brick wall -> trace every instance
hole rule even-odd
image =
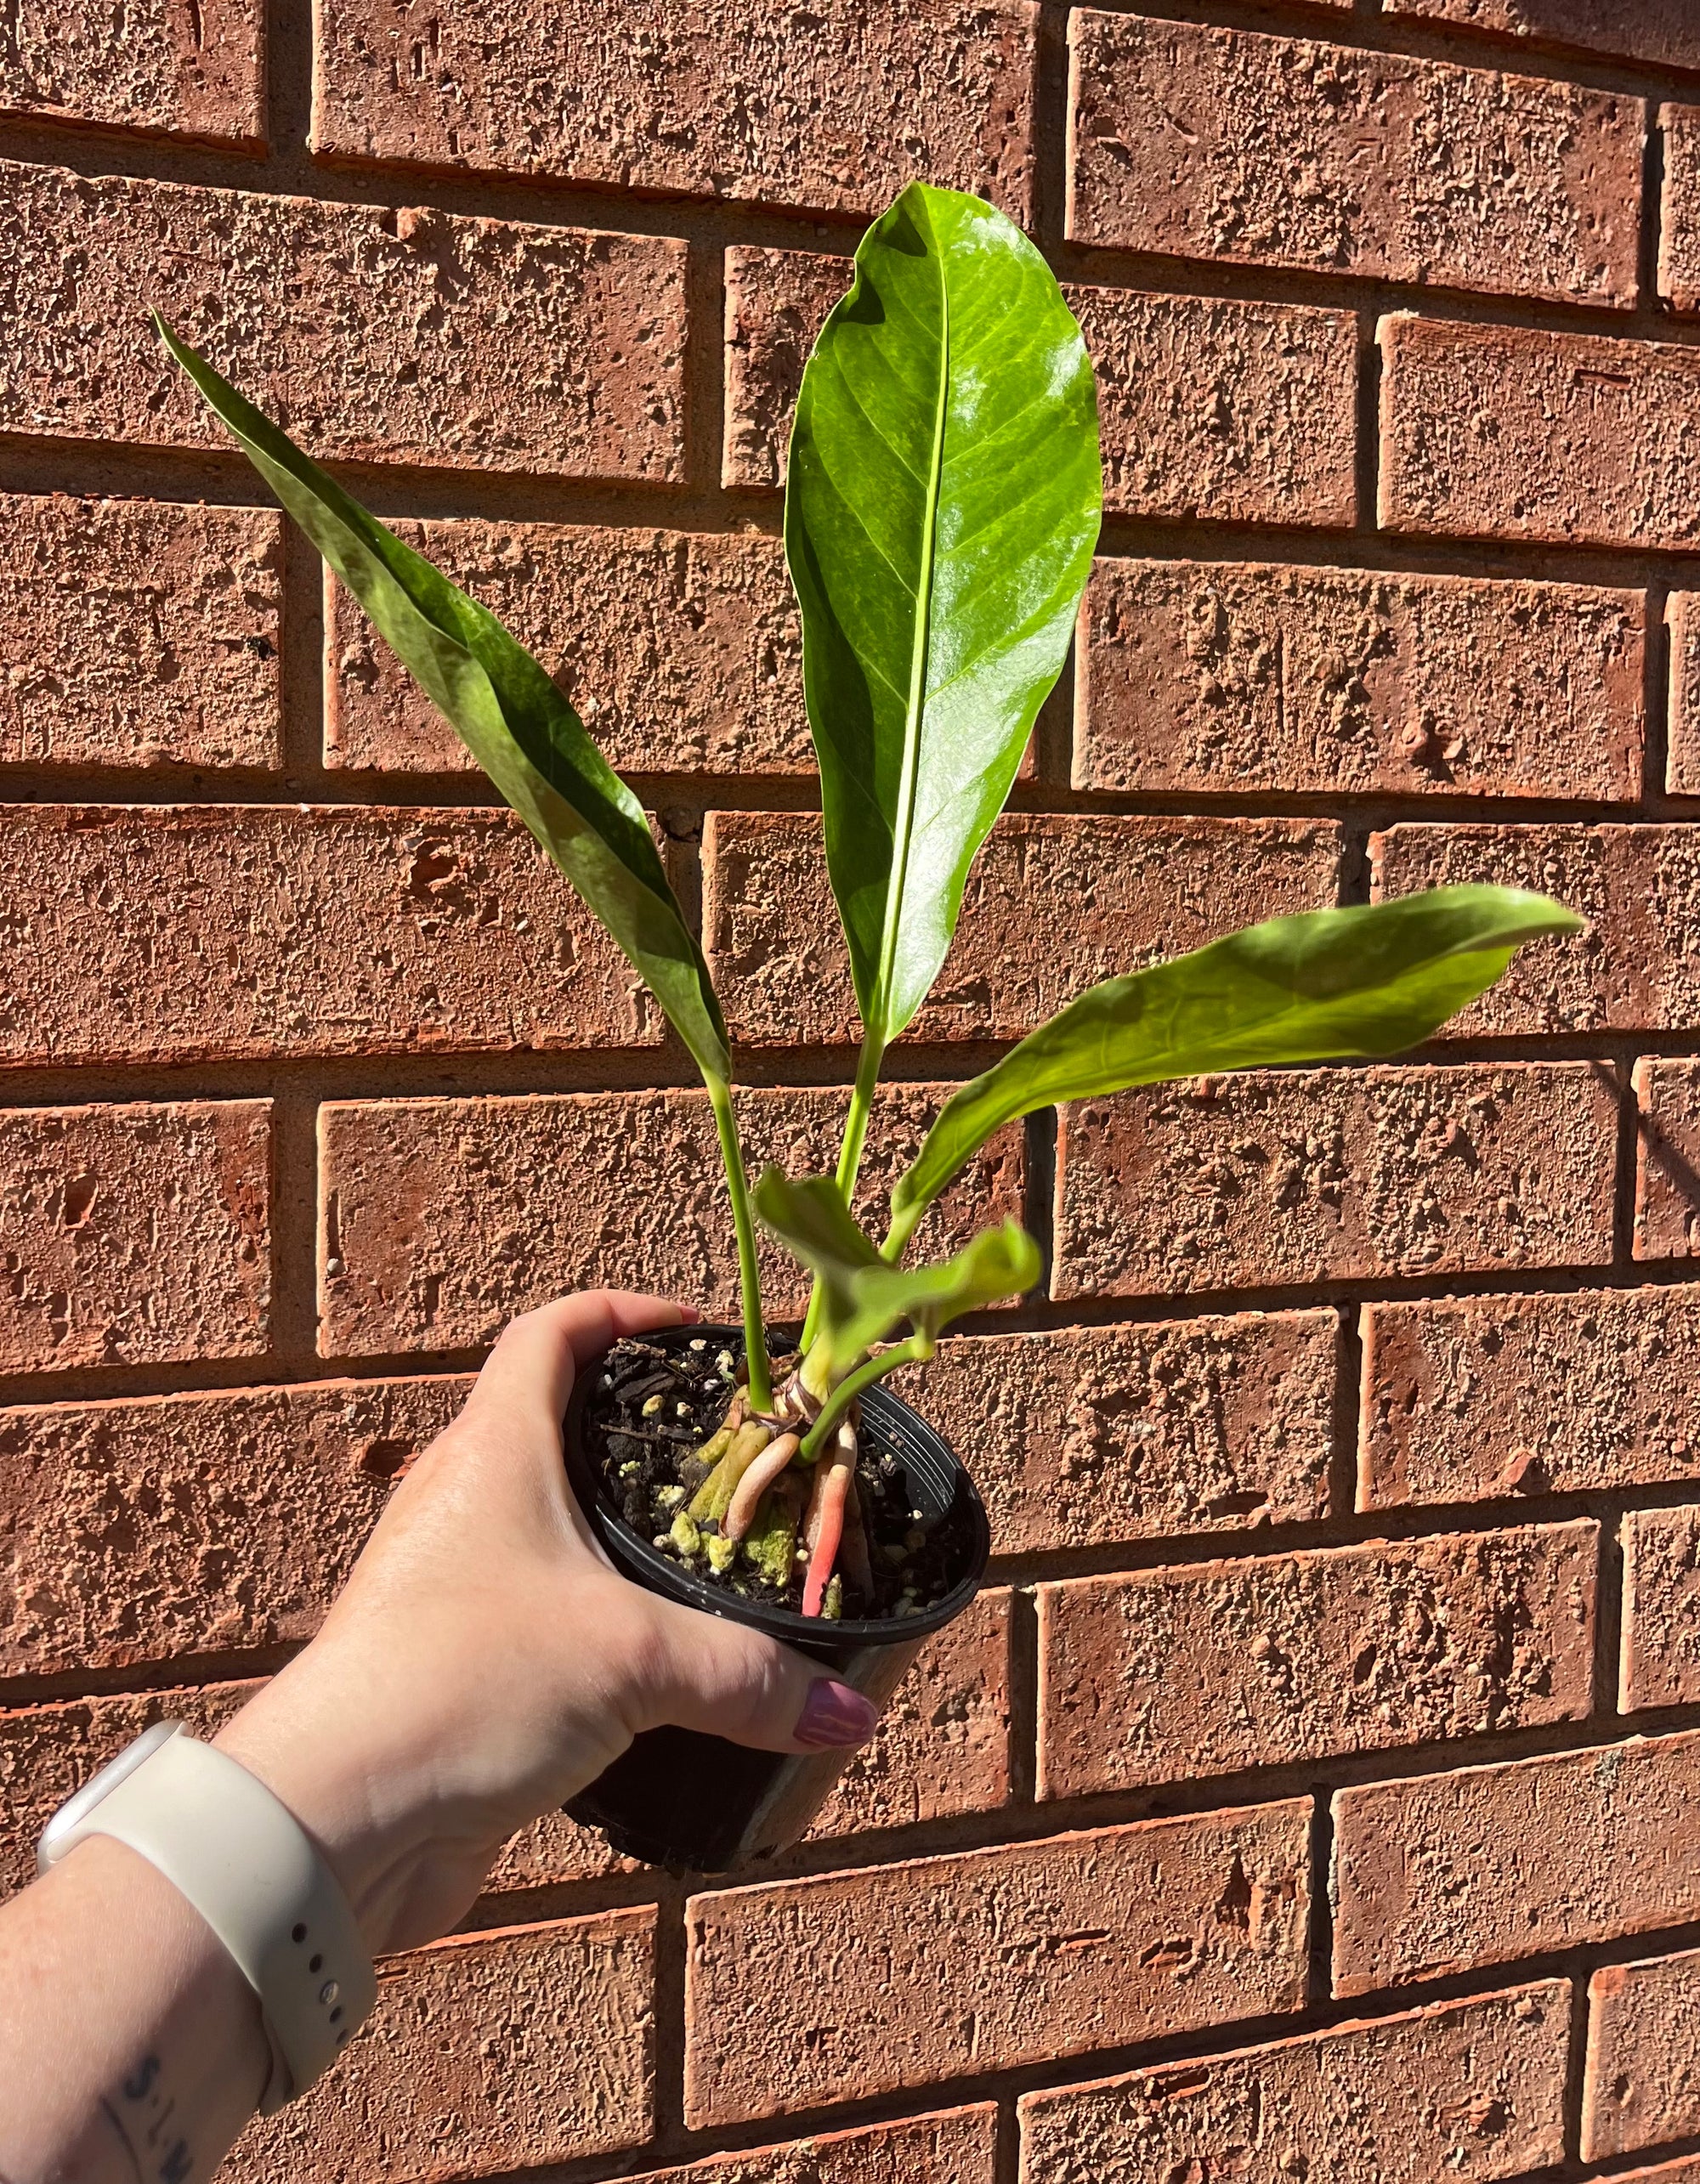
[[[416,2183],[540,2168],[700,2184],[1429,2184],[1437,2177],[1700,2174],[1700,28],[1689,0],[1175,0],[1176,19],[1028,0],[822,0],[805,14],[706,1],[493,0],[431,16],[408,0],[67,0],[15,12],[0,43],[0,1803],[8,1887],[44,1813],[102,1756],[167,1709],[212,1723],[310,1632],[405,1455],[446,1417],[505,1316],[570,1282],[638,1278],[729,1305],[731,1260],[701,1098],[662,1020],[208,424],[139,315],[151,299],[538,645],[654,813],[743,1050],[751,1138],[795,1162],[824,1157],[854,1063],[851,993],[825,887],[779,529],[785,424],[802,358],[864,219],[912,172],[983,191],[1031,227],[1065,280],[1099,368],[1110,511],[1074,663],[970,887],[955,956],[892,1067],[873,1169],[890,1173],[941,1095],[1084,982],[1264,914],[1472,876],[1549,887],[1591,918],[1584,942],[1538,950],[1429,1053],[1385,1067],[1257,1074],[1085,1104],[995,1140],[941,1209],[941,1231],[1022,1210],[1047,1242],[1046,1295],[945,1348],[924,1395],[995,1500],[992,1588],[930,1656],[801,1851],[773,1873],[688,1893],[552,1817],[513,1843],[462,1936],[385,1967],[378,2019],[343,2074],[238,2153],[240,2178]],[[686,1220],[660,1191],[685,1161]]]

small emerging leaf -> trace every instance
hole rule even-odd
[[[154,314],[159,336],[281,502],[430,697],[493,782],[643,976],[706,1077],[723,1082],[731,1075],[726,1030],[703,956],[681,913],[638,801],[611,768],[541,665],[492,616],[371,516]]]
[[[1013,1220],[980,1234],[961,1252],[943,1265],[910,1270],[886,1264],[851,1215],[833,1178],[822,1176],[792,1183],[770,1166],[757,1184],[753,1198],[757,1216],[819,1277],[824,1303],[819,1339],[827,1349],[830,1378],[840,1377],[905,1319],[931,1342],[949,1321],[1030,1289],[1041,1270],[1039,1247]]]
[[[823,1264],[847,1270],[881,1264],[877,1249],[850,1211],[835,1180],[830,1176],[810,1176],[794,1182],[774,1165],[767,1167],[754,1189],[753,1200],[758,1217],[811,1270]]]
[[[1348,1055],[1390,1054],[1417,1044],[1497,981],[1522,943],[1580,930],[1583,921],[1561,904],[1538,894],[1484,885],[1439,888],[1380,904],[1315,912],[1266,921],[1172,960],[1091,988],[948,1102],[892,1197],[893,1224],[884,1250],[895,1258],[921,1214],[972,1156],[1003,1123],[1046,1105],[1116,1092],[1178,1077]]]

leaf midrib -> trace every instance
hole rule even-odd
[[[945,274],[941,246],[938,274],[940,311],[940,349],[932,440],[924,510],[919,578],[912,631],[910,690],[905,712],[904,745],[883,931],[875,996],[881,1037],[888,1036],[892,1002],[892,987],[914,829],[914,812],[926,696],[925,681],[930,654],[930,624],[949,377],[951,328],[949,283]]]

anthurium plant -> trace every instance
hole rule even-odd
[[[643,811],[548,674],[496,619],[365,510],[166,326],[160,335],[276,495],[649,985],[703,1075],[722,1151],[743,1289],[743,1356],[720,1353],[717,1411],[649,1393],[623,1421],[638,1439],[663,1409],[688,1418],[643,1472],[628,1519],[705,1578],[799,1608],[804,1616],[913,1611],[914,1592],[884,1607],[858,1475],[858,1401],[872,1383],[930,1355],[949,1323],[1029,1290],[1041,1265],[1034,1240],[1008,1222],[940,1265],[910,1264],[909,1247],[925,1212],[996,1129],[1037,1108],[1192,1074],[1397,1050],[1423,1038],[1495,981],[1523,942],[1576,930],[1579,920],[1546,897],[1484,884],[1273,920],[1088,990],[944,1103],[874,1236],[851,1211],[883,1059],[923,1002],[949,949],[971,863],[1007,799],[1040,708],[1064,663],[1099,530],[1102,483],[1094,377],[1080,331],[1045,260],[1008,218],[976,198],[915,183],[868,231],[805,371],[790,439],[784,545],[802,619],[807,708],[819,758],[825,850],[864,1033],[836,1174],[790,1179],[770,1167],[751,1191],[735,1112],[734,1055],[703,953],[666,878]],[[760,1296],[756,1221],[785,1243],[815,1278],[802,1339],[771,1358]]]

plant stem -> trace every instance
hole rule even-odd
[[[906,1216],[894,1216],[887,1236],[881,1246],[881,1257],[890,1264],[899,1264],[910,1238],[926,1208],[919,1204]]]
[[[745,1169],[728,1084],[705,1071],[705,1078],[715,1117],[731,1201],[738,1248],[750,1403],[756,1411],[770,1412],[773,1400],[760,1289],[760,1276]]]
[[[907,1363],[923,1361],[932,1355],[937,1344],[932,1337],[919,1332],[864,1362],[845,1377],[832,1391],[820,1413],[804,1438],[796,1460],[802,1464],[817,1461],[826,1440],[861,1390]]]
[[[870,1032],[864,1033],[835,1179],[847,1206],[850,1202],[858,1174],[870,1117],[871,1106],[885,1051],[884,1043]],[[818,1280],[813,1285],[799,1346],[806,1355],[818,1335],[821,1302],[821,1286]]]

